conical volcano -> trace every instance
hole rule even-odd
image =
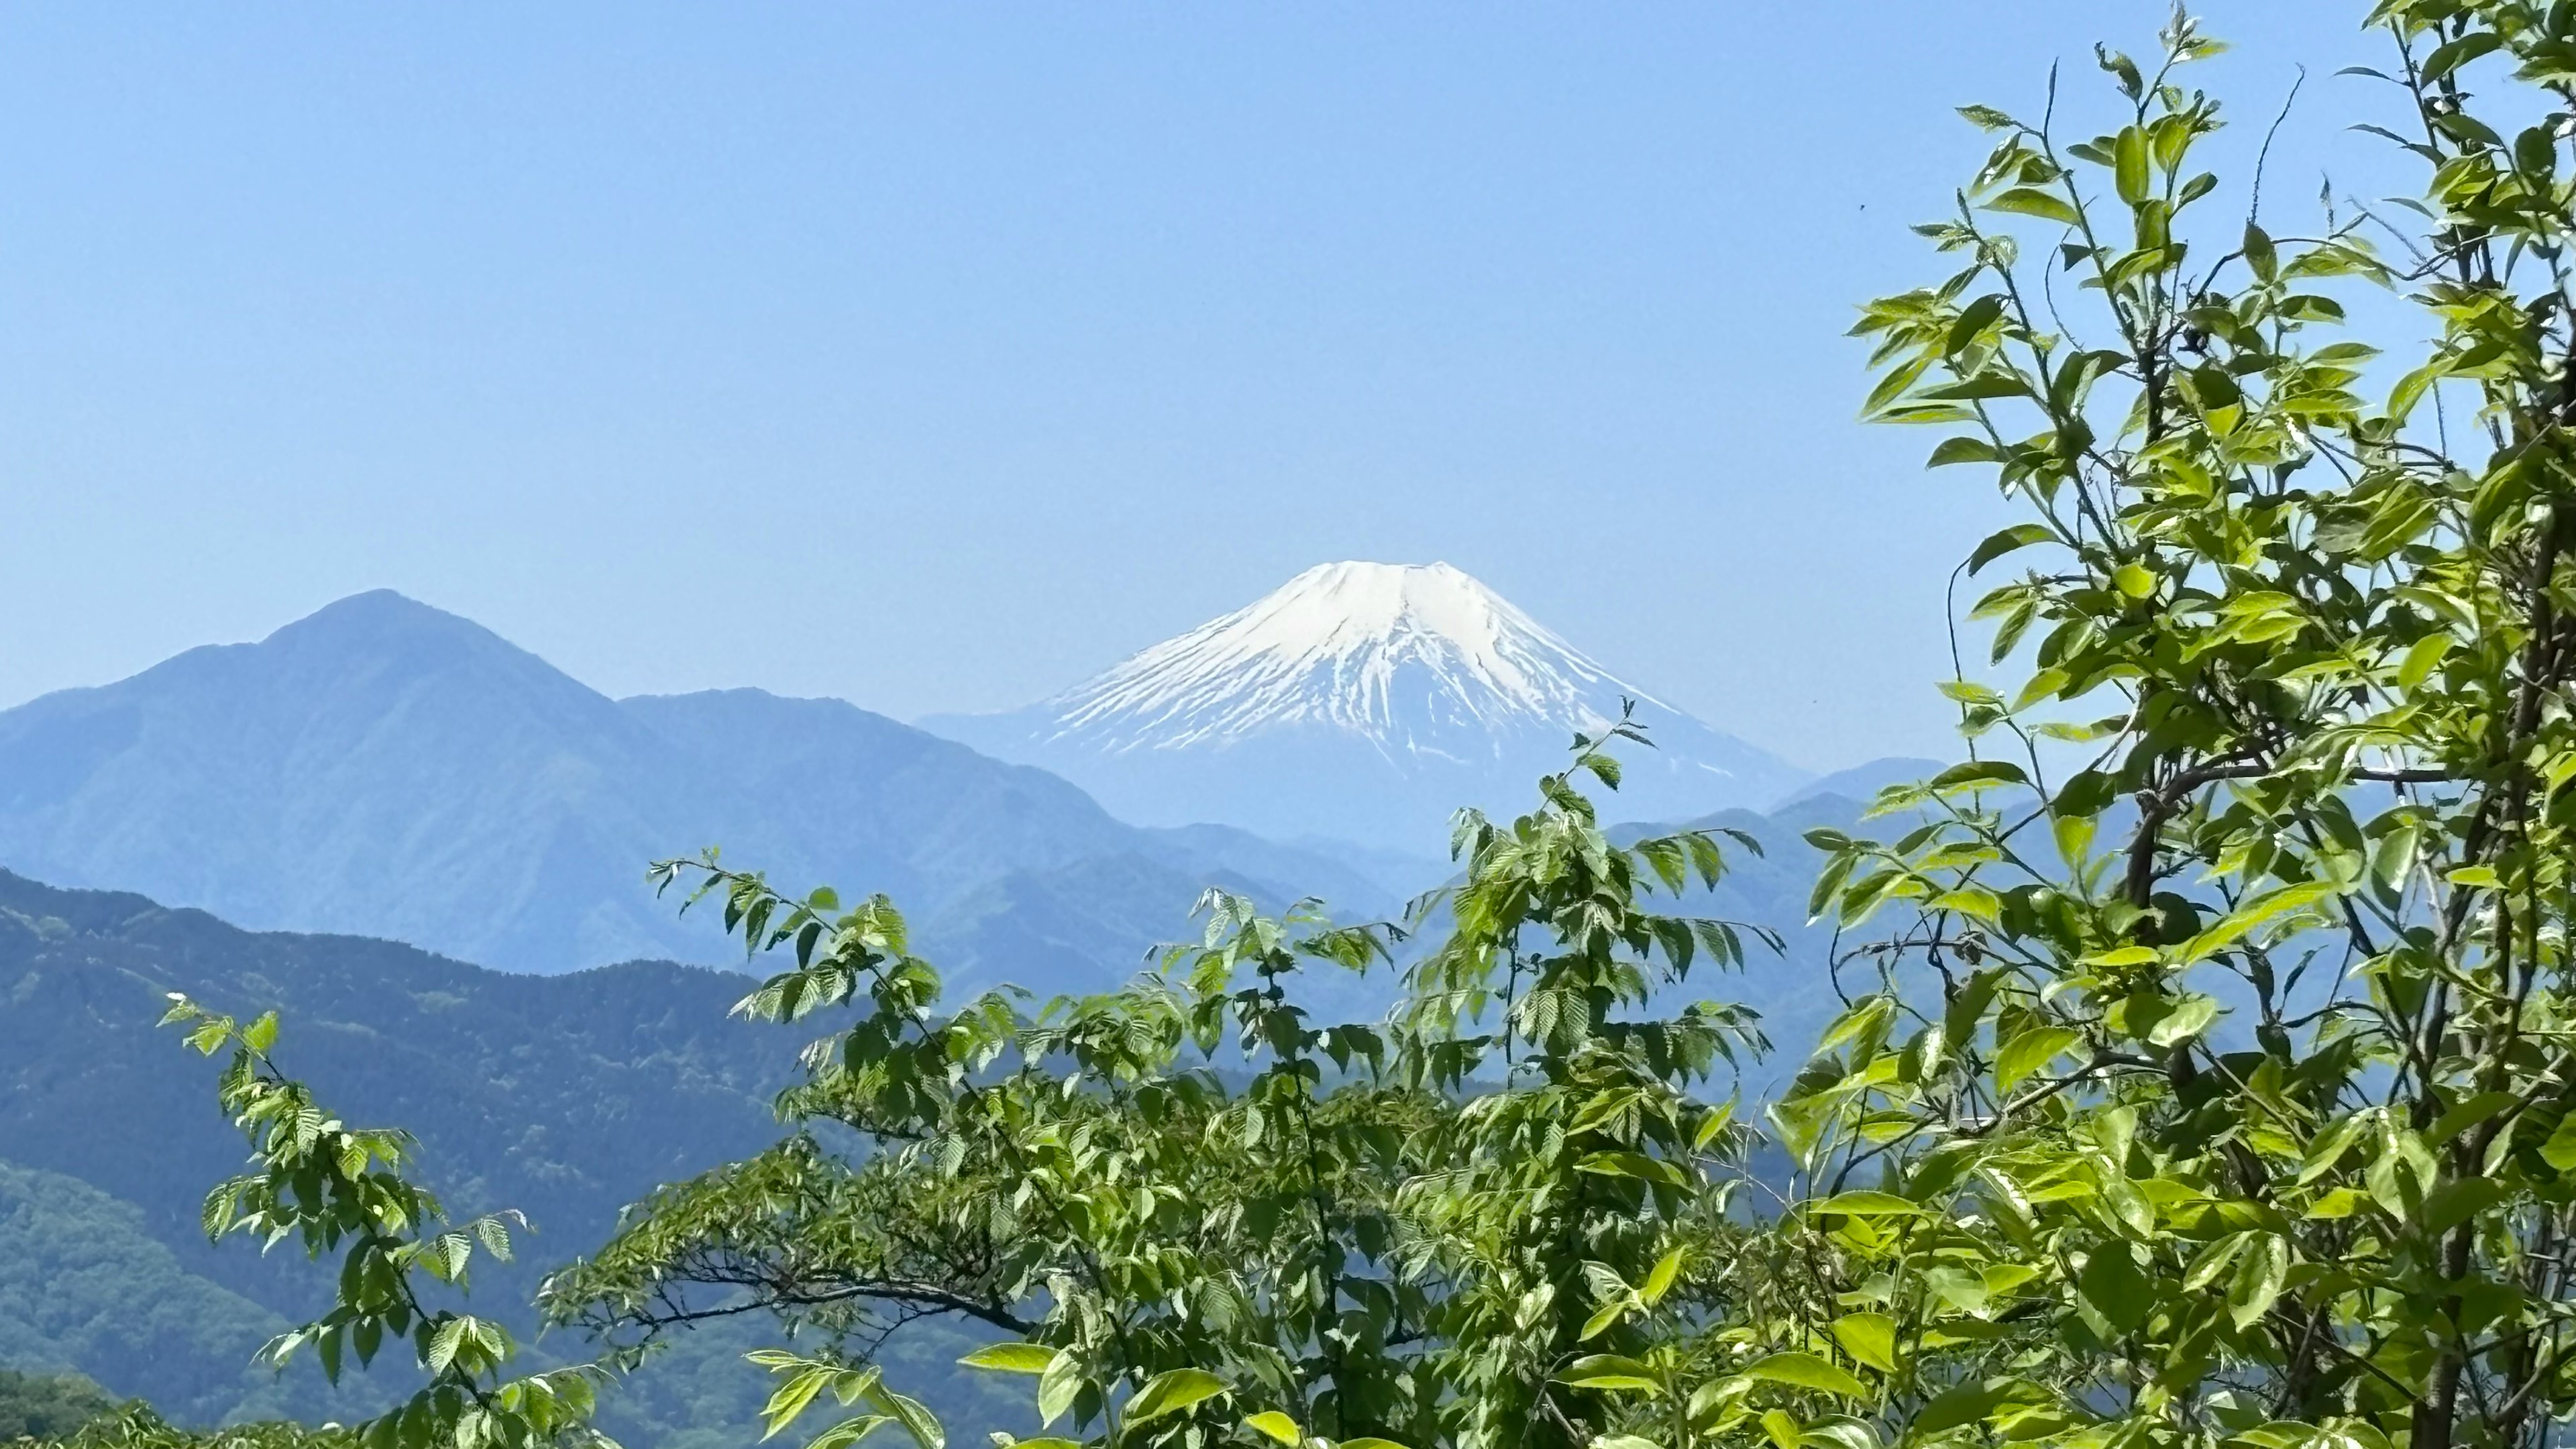
[[[1011,714],[944,717],[924,724],[993,753],[1051,769],[1086,787],[1115,813],[1142,823],[1222,822],[1281,836],[1325,836],[1417,851],[1445,842],[1450,813],[1464,804],[1506,812],[1529,803],[1536,775],[1561,766],[1574,733],[1602,729],[1631,701],[1657,749],[1625,751],[1629,774],[1607,817],[1669,819],[1771,800],[1803,779],[1802,771],[1685,713],[1611,671],[1455,566],[1340,562],[1313,567],[1258,601],[1145,650],[1060,695]]]

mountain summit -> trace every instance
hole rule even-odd
[[[1053,740],[1080,740],[1112,754],[1135,749],[1220,745],[1275,726],[1315,723],[1351,732],[1392,750],[1469,758],[1490,753],[1506,734],[1528,724],[1598,723],[1603,694],[1636,693],[1473,577],[1443,562],[1424,566],[1345,562],[1316,566],[1255,603],[1142,652],[1044,706],[1058,724]]]
[[[0,713],[0,866],[70,886],[139,888],[253,928],[383,935],[502,968],[554,972],[644,955],[719,961],[737,957],[702,916],[683,921],[645,883],[646,862],[720,843],[730,859],[772,870],[781,881],[893,893],[912,914],[922,948],[963,979],[1004,970],[1043,990],[1119,981],[1151,944],[1185,925],[1189,903],[1210,883],[1284,900],[1313,889],[1361,911],[1376,908],[1381,888],[1339,863],[1223,830],[1143,831],[1115,820],[1073,787],[839,701],[784,699],[751,689],[613,700],[473,622],[383,590],[339,601],[256,642],[196,648],[119,683],[52,694]]]
[[[1340,562],[1310,568],[1262,599],[1141,652],[1063,694],[1012,714],[934,718],[924,725],[1006,758],[1041,765],[1081,784],[1117,814],[1143,822],[1219,821],[1275,834],[1329,836],[1415,850],[1443,843],[1449,811],[1465,803],[1505,811],[1527,803],[1535,776],[1560,765],[1573,733],[1603,728],[1630,699],[1658,748],[1625,752],[1630,772],[1612,814],[1666,820],[1769,801],[1801,781],[1803,772],[1625,682],[1476,579],[1452,566]]]

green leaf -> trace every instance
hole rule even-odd
[[[2342,1118],[2313,1138],[2296,1179],[2297,1184],[2303,1186],[2322,1176],[2333,1168],[2370,1125],[2372,1118],[2368,1112],[2356,1112]]]
[[[866,1395],[870,1402],[892,1415],[922,1449],[945,1449],[945,1434],[936,1417],[920,1402],[886,1388],[878,1381],[875,1371],[870,1370]]]
[[[2331,882],[2308,882],[2272,890],[2248,902],[2193,938],[2184,948],[2178,964],[2186,965],[2203,960],[2274,918],[2333,896],[2337,889]]]
[[[1303,1434],[1295,1420],[1283,1412],[1272,1410],[1250,1415],[1244,1420],[1244,1424],[1289,1449],[1296,1449],[1303,1443]]]
[[[2005,1398],[2004,1390],[1998,1386],[1970,1383],[1947,1390],[1935,1397],[1917,1413],[1911,1425],[1909,1439],[1927,1438],[1981,1420]]]
[[[2146,1035],[2152,1046],[2168,1048],[2199,1035],[2216,1019],[2220,1005],[2213,997],[2200,993],[2187,993],[2175,999]]]
[[[1677,1246],[1662,1256],[1649,1273],[1645,1282],[1639,1290],[1639,1297],[1648,1307],[1658,1303],[1676,1281],[1685,1258],[1686,1248]]]
[[[2153,1286],[2132,1259],[2125,1244],[2107,1241],[2093,1249],[2077,1284],[2083,1299],[2120,1332],[2131,1332],[2144,1322],[2153,1304]]]
[[[2230,1317],[2240,1331],[2263,1319],[2282,1292],[2290,1262],[2289,1242],[2274,1233],[2260,1234],[2250,1250],[2241,1257],[2227,1289]]]
[[[2123,202],[2134,207],[2148,201],[2150,184],[2147,136],[2142,128],[2133,124],[2124,128],[2115,139],[2113,147],[2115,191]]]
[[[1145,1384],[1126,1405],[1126,1417],[1131,1422],[1140,1422],[1170,1413],[1183,1411],[1228,1391],[1224,1381],[1211,1373],[1196,1368],[1181,1368],[1159,1374]]]
[[[2420,639],[2407,650],[2397,670],[2397,681],[2403,687],[2411,689],[2422,684],[2453,647],[2453,639],[2448,633],[2434,633]]]
[[[878,1428],[894,1420],[891,1416],[883,1414],[863,1414],[844,1419],[809,1441],[804,1449],[848,1449],[866,1439]],[[1020,1440],[1019,1445],[1035,1444],[1040,1441]]]
[[[2204,1290],[2226,1272],[2254,1235],[2251,1231],[2229,1234],[2214,1240],[2202,1248],[2187,1265],[2182,1281],[2182,1288],[2187,1293],[2196,1293]]]
[[[796,1419],[830,1381],[836,1372],[830,1365],[815,1364],[795,1373],[770,1396],[761,1412],[766,1428],[763,1439],[774,1437]]]
[[[1871,1395],[1867,1386],[1846,1370],[1815,1354],[1792,1351],[1772,1354],[1750,1365],[1745,1371],[1751,1378],[1866,1401]]]
[[[2155,575],[2137,563],[2123,563],[2113,574],[2113,583],[2120,593],[2132,599],[2143,600],[2155,593],[2157,583]]]
[[[1947,794],[1996,786],[2027,783],[2027,776],[2021,767],[2008,761],[1988,760],[1961,763],[1944,770],[1928,784],[1936,794]]]
[[[1577,1170],[1598,1175],[1628,1177],[1680,1187],[1690,1186],[1697,1179],[1673,1163],[1634,1152],[1596,1152],[1576,1163]]]
[[[1587,1342],[1620,1322],[1636,1304],[1636,1300],[1623,1290],[1615,1294],[1598,1308],[1583,1326],[1578,1335],[1578,1342]]]
[[[2080,225],[2081,218],[2072,205],[2055,194],[2032,187],[2019,187],[2007,191],[1985,203],[1986,209],[2031,216],[2072,226]]]
[[[1996,1054],[1994,1069],[1998,1091],[2007,1091],[2043,1067],[2081,1039],[2082,1034],[2078,1029],[2063,1027],[2036,1027],[2019,1032],[2003,1044]]]
[[[1985,294],[1969,302],[1954,320],[1945,341],[1945,353],[1955,353],[1972,342],[2003,314],[2006,299],[2000,294]]]
[[[1968,573],[1972,576],[1993,560],[2018,549],[2055,540],[2055,531],[2043,524],[2031,522],[2011,526],[1997,532],[1981,542],[1971,554],[1968,563]]]
[[[2541,1156],[2552,1167],[2563,1173],[2576,1171],[2576,1112],[2571,1112],[2563,1117],[2540,1149]]]
[[[991,1371],[1037,1375],[1045,1375],[1063,1356],[1061,1350],[1042,1345],[1022,1342],[1005,1342],[983,1347],[957,1360],[961,1365]]]
[[[1937,444],[1928,458],[1925,467],[1932,468],[1962,464],[1989,463],[1999,461],[2001,456],[1994,447],[1984,440],[1970,436],[1962,435],[1948,438]]]
[[[2257,278],[2267,283],[2275,279],[2278,273],[2277,251],[2271,239],[2263,229],[2249,221],[2245,229],[2242,245],[2243,254]]]
[[[1895,1368],[1895,1321],[1886,1315],[1873,1312],[1858,1312],[1844,1315],[1835,1321],[1831,1331],[1839,1346],[1855,1361],[1882,1372],[1893,1372]]]
[[[1662,1385],[1647,1366],[1631,1358],[1607,1354],[1588,1356],[1578,1359],[1557,1376],[1558,1381],[1573,1387],[1597,1391],[1655,1391]]]
[[[2442,79],[2468,62],[2496,50],[2503,42],[2501,35],[2492,30],[2477,30],[2436,47],[2426,58],[2421,69],[2422,81],[2428,84]]]
[[[1072,1407],[1086,1385],[1077,1361],[1070,1353],[1060,1357],[1041,1377],[1037,1397],[1037,1405],[1043,1425],[1050,1425]]]

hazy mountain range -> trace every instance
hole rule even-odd
[[[1445,563],[1414,566],[1345,561],[1312,568],[1256,602],[1135,655],[1059,696],[1008,714],[932,716],[923,725],[1003,758],[1041,766],[1081,786],[1120,817],[1154,825],[1213,819],[1283,839],[1334,837],[1424,852],[1445,849],[1450,812],[1465,804],[1500,813],[1526,807],[1537,775],[1560,766],[1575,732],[1600,730],[1631,702],[1657,748],[1626,751],[1618,816],[1669,820],[1777,802],[1811,778],[1807,772],[1705,723],[1608,670],[1471,576]]]
[[[119,683],[52,694],[0,714],[0,865],[57,885],[139,891],[252,928],[379,935],[504,969],[553,973],[644,956],[719,963],[730,951],[713,927],[645,889],[646,863],[710,846],[790,887],[890,893],[913,919],[919,944],[957,979],[1074,987],[1123,977],[1154,943],[1186,934],[1188,907],[1211,884],[1277,903],[1319,895],[1346,917],[1382,916],[1440,877],[1450,811],[1469,802],[1502,814],[1527,807],[1535,775],[1561,765],[1567,740],[1635,701],[1659,748],[1624,751],[1629,773],[1609,818],[1678,820],[1858,783],[1888,762],[1820,782],[1619,679],[1454,568],[1336,564],[1309,571],[1263,601],[1132,659],[1070,695],[1016,715],[932,721],[988,752],[835,700],[788,699],[749,689],[613,700],[472,622],[382,590],[345,599],[251,644],[198,647]]]
[[[140,891],[251,927],[378,934],[509,970],[560,971],[645,956],[718,961],[727,949],[705,920],[682,920],[643,886],[648,861],[721,844],[728,859],[790,885],[893,894],[942,963],[970,977],[989,962],[1056,985],[1123,975],[1149,943],[1181,934],[1198,891],[1215,883],[1278,901],[1317,893],[1358,914],[1393,909],[1393,892],[1337,860],[1217,826],[1148,831],[1119,822],[1073,785],[838,701],[786,699],[749,689],[614,701],[473,623],[385,591],[344,599],[253,644],[199,647],[112,686],[62,691],[0,714],[0,865],[55,884]]]

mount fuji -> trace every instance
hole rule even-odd
[[[1605,819],[1676,819],[1773,802],[1805,781],[1808,773],[1627,683],[1477,580],[1453,566],[1340,562],[1313,567],[1259,601],[1143,651],[1064,693],[1016,712],[928,718],[922,726],[1008,760],[1041,766],[1080,785],[1120,817],[1145,824],[1225,823],[1280,838],[1317,837],[1414,852],[1445,847],[1450,813],[1466,804],[1505,814],[1533,803],[1535,777],[1562,766],[1572,735],[1615,721],[1626,699],[1656,748],[1622,750],[1626,776],[1616,798],[1602,801]]]

